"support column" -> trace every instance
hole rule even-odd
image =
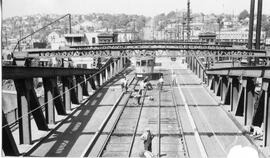
[[[117,61],[114,61],[114,69],[113,73],[115,73],[112,75],[116,75],[118,71],[117,70]]]
[[[264,135],[263,139],[264,143],[264,147],[269,147],[270,145],[270,115],[269,117],[270,111],[270,88],[269,83],[270,85],[270,80],[264,80],[263,83],[262,88],[264,92],[265,96],[264,101],[264,122],[263,120],[264,124]]]
[[[105,69],[105,81],[106,83],[109,79],[108,73],[109,75],[108,71],[108,67],[106,68]]]
[[[77,93],[76,80],[75,81],[74,76],[67,78],[68,79],[71,86],[70,88],[71,102],[74,104],[79,104]]]
[[[65,77],[62,78],[63,88],[63,99],[65,107],[65,110],[71,111],[71,99],[70,94],[71,96],[69,88],[71,88],[71,86],[69,80]]]
[[[113,63],[110,63],[110,74],[109,78],[111,79],[113,76]]]
[[[55,78],[43,78],[44,87],[45,93],[45,102],[47,102],[48,100],[49,103],[54,105],[58,114],[61,115],[66,115],[65,107],[63,103],[57,83],[57,79]],[[54,106],[48,106],[49,110],[48,112],[53,111],[54,113],[53,107]],[[46,96],[47,94],[47,98]]]
[[[19,138],[20,144],[31,144],[32,139],[31,134],[31,127],[30,118],[30,114],[28,114],[30,108],[29,107],[28,102],[30,99],[30,95],[26,90],[25,81],[21,79],[22,80],[14,80],[15,85],[17,93],[18,111],[18,118],[22,118],[18,120],[19,126]]]
[[[11,131],[9,127],[10,126],[6,126],[5,125],[9,124],[8,123],[5,116],[4,112],[2,110],[2,125],[3,126],[1,127],[5,126],[4,128],[2,128],[2,148],[3,152],[4,150],[5,156],[19,156],[19,152],[13,136]]]
[[[94,80],[94,76],[90,78],[89,77],[88,75],[89,80],[88,78],[88,83],[90,84],[92,89],[95,90],[96,90],[96,85]]]
[[[102,70],[99,74],[100,78],[99,76],[100,82],[100,86],[104,85],[103,84],[103,74],[102,76],[103,72]]]
[[[254,78],[243,78],[244,82],[246,80],[245,94],[245,98],[244,115],[245,119],[244,124],[245,125],[251,126],[252,122],[252,121],[254,110],[255,96],[254,92],[255,88],[255,83]]]
[[[236,111],[238,98],[240,86],[240,83],[238,77],[230,77],[229,80],[230,83],[231,81],[230,87],[231,85],[230,92],[230,99],[231,111],[234,112]]]
[[[221,79],[221,88],[222,86],[221,91],[222,91],[221,94],[221,99],[225,105],[227,95],[228,93],[228,88],[229,90],[228,83],[229,85],[228,80],[226,76],[222,76]]]
[[[81,103],[83,99],[83,89],[81,81],[82,82],[81,76],[76,76],[76,79],[77,93],[79,103]]]

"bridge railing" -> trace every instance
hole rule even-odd
[[[11,132],[10,127],[18,123],[19,135],[19,140],[20,144],[32,144],[31,128],[31,117],[33,118],[37,126],[38,130],[42,130],[46,131],[49,130],[48,124],[55,124],[55,118],[54,107],[59,115],[66,115],[68,111],[72,110],[71,108],[71,104],[80,104],[83,100],[83,96],[90,96],[89,92],[93,93],[97,91],[112,79],[125,68],[127,59],[125,58],[119,58],[115,59],[110,59],[100,70],[92,69],[73,68],[35,67],[3,66],[3,79],[12,79],[15,84],[17,95],[17,108],[18,116],[17,120],[7,120],[5,113],[2,109],[2,129],[4,137],[3,138],[3,147],[2,149],[7,156],[12,156],[19,155],[18,149]],[[34,78],[42,78],[42,82],[44,91],[44,101],[41,103],[36,93],[33,81]],[[45,106],[45,116],[43,112]]]

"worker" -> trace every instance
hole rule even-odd
[[[153,89],[152,85],[148,79],[148,78],[147,76],[144,80],[144,85],[147,90],[152,90]]]
[[[143,139],[144,146],[144,150],[146,150],[152,152],[152,140],[154,137],[155,136],[151,134],[150,129],[149,130],[147,127],[146,132],[143,133],[141,137],[142,141]]]
[[[127,91],[128,87],[128,85],[127,80],[125,75],[124,78],[121,79],[121,83],[122,91],[124,90]]]
[[[172,86],[173,86],[177,84],[176,81],[176,76],[175,72],[173,72],[172,77]]]
[[[159,90],[162,90],[163,84],[164,83],[163,76],[161,76],[158,82],[158,86],[159,85],[158,87],[161,89]]]

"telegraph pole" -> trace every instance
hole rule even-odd
[[[256,34],[256,40],[255,49],[260,49],[260,45],[261,33],[261,28],[262,12],[262,5],[263,1],[262,3],[263,0],[258,0],[258,4],[257,15],[257,19]]]
[[[190,39],[190,0],[188,0],[187,5],[187,41],[191,40]]]
[[[249,25],[249,29],[248,44],[248,49],[252,49],[253,43],[253,33],[254,17],[254,12],[255,4],[255,0],[251,0],[250,10]],[[251,64],[251,57],[249,57],[247,59],[249,67]]]

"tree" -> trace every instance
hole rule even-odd
[[[243,10],[239,15],[238,17],[239,21],[243,20],[248,17],[249,17],[249,14],[247,10]]]

